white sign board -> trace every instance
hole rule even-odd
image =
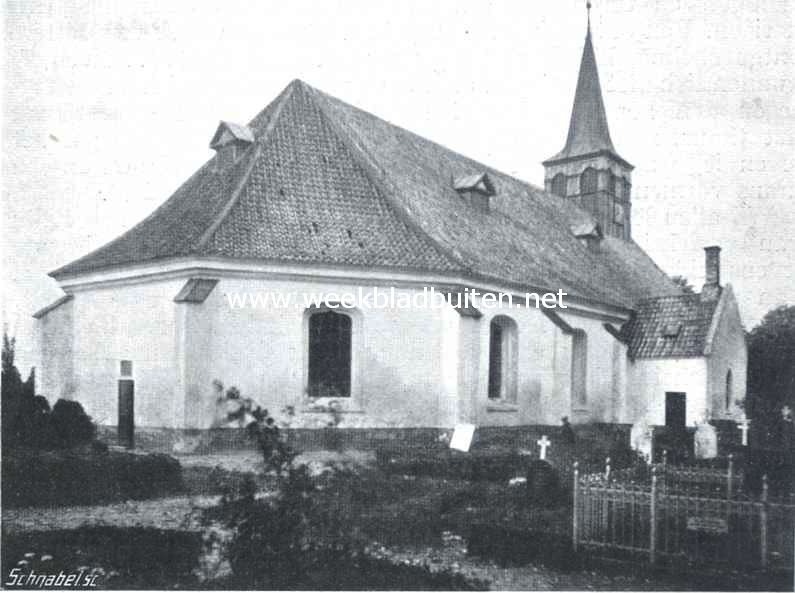
[[[455,426],[453,435],[450,441],[450,448],[466,452],[468,452],[471,446],[475,430],[475,425],[469,424],[461,424]]]

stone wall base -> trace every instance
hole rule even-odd
[[[315,429],[282,429],[289,446],[298,451],[333,449],[376,450],[381,448],[404,449],[445,449],[452,429],[419,427],[415,428],[337,428]],[[255,445],[247,437],[244,430],[239,428],[195,429],[180,429],[140,427],[135,430],[135,447],[148,451],[182,454],[205,454],[217,452],[255,450]],[[479,427],[476,431],[472,449],[487,449],[523,450],[532,453],[538,453],[537,441],[545,435],[553,442],[551,452],[561,452],[567,445],[560,426],[527,425],[508,427]],[[629,442],[630,425],[597,423],[585,425],[574,425],[577,439],[607,442],[622,440]],[[118,444],[117,429],[113,426],[99,426],[98,438],[110,445]]]

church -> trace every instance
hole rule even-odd
[[[505,174],[295,80],[247,124],[221,122],[209,139],[214,155],[151,215],[112,242],[50,273],[66,295],[37,313],[40,386],[46,397],[78,399],[98,424],[139,429],[201,430],[213,426],[218,397],[213,382],[231,385],[270,411],[294,410],[293,427],[325,427],[331,405],[343,429],[448,428],[464,422],[486,427],[557,426],[565,415],[575,424],[598,423],[691,426],[700,421],[735,418],[745,395],[746,347],[738,308],[730,286],[720,283],[720,247],[705,248],[706,282],[700,293],[684,292],[632,239],[632,165],[619,154],[611,141],[589,24],[565,147],[545,162],[543,188]],[[411,296],[430,287],[450,295],[466,292],[521,294],[566,291],[566,308],[486,308],[476,300],[465,308],[344,308],[325,305],[232,307],[230,297],[245,294],[339,293],[381,287]]]

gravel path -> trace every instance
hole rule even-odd
[[[198,507],[203,508],[216,504],[220,497],[214,496],[184,496],[138,501],[131,501],[106,505],[45,508],[2,509],[2,530],[7,533],[14,533],[68,529],[74,529],[84,525],[96,526],[137,527],[154,527],[164,529],[198,529],[188,521],[191,511]]]

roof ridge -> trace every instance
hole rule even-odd
[[[316,101],[316,94],[326,95],[322,92],[297,78],[296,81],[307,94],[312,102],[318,109],[321,116],[328,124],[342,143],[349,151],[353,159],[362,169],[365,176],[383,196],[387,204],[395,213],[400,221],[417,234],[427,243],[451,263],[467,272],[471,271],[464,261],[453,252],[434,239],[397,200],[393,199],[391,184],[384,175],[378,175],[378,168],[372,163],[368,153],[355,142],[327,111],[320,101]]]
[[[375,119],[421,142],[430,144],[443,150],[460,159],[466,160],[477,168],[482,168],[482,172],[490,173],[522,185],[526,191],[542,193],[546,197],[553,199],[563,207],[574,210],[583,217],[593,221],[593,215],[579,206],[566,201],[559,201],[558,197],[548,191],[542,186],[484,163],[432,139],[423,136],[411,130],[337,97],[329,94],[297,78],[293,83],[299,83],[315,94],[326,100],[339,103],[350,109]],[[508,213],[502,212],[512,221],[522,224],[513,216]],[[323,106],[319,105],[323,113],[327,113]],[[328,119],[333,120],[329,115]]]
[[[250,161],[237,186],[227,202],[213,222],[207,227],[194,247],[194,251],[200,251],[209,241],[232,210],[248,181],[261,153],[261,148],[269,139],[284,106],[292,95],[297,81],[293,81],[280,96],[272,114],[261,136],[256,141],[250,156]]]

